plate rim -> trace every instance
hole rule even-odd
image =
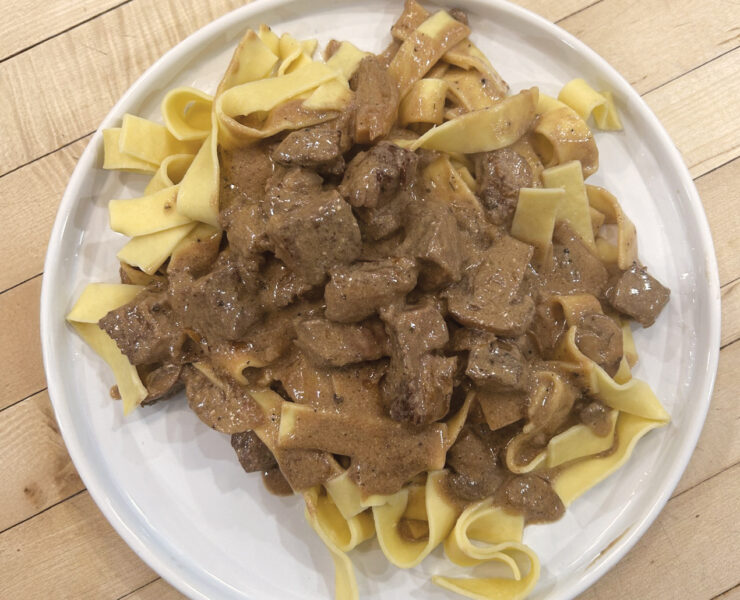
[[[66,395],[62,391],[62,378],[53,350],[53,282],[59,277],[61,256],[58,251],[69,216],[76,202],[87,171],[93,166],[104,128],[120,117],[123,107],[140,88],[147,88],[162,69],[184,57],[193,49],[230,27],[233,21],[246,21],[250,16],[284,6],[301,4],[301,0],[258,0],[234,9],[197,30],[164,53],[126,90],[99,125],[76,164],[59,206],[45,256],[40,305],[40,330],[43,362],[50,399],[67,450],[90,496],[118,534],[137,555],[159,575],[188,597],[209,600],[192,582],[197,580],[178,568],[176,557],[156,552],[147,545],[144,533],[130,528],[124,517],[109,500],[105,485],[86,455],[76,435],[71,417],[65,410]],[[598,562],[575,579],[571,588],[553,599],[573,598],[590,587],[624,557],[644,534],[667,503],[686,469],[704,425],[712,397],[719,361],[721,308],[718,263],[706,214],[694,182],[682,156],[657,116],[627,80],[601,56],[583,42],[551,21],[525,8],[500,0],[464,0],[458,3],[485,10],[498,10],[520,19],[571,47],[579,54],[596,64],[599,70],[618,84],[620,94],[635,105],[651,123],[658,147],[669,160],[688,198],[687,207],[693,217],[700,247],[704,252],[708,300],[707,355],[702,368],[697,360],[697,374],[703,377],[700,387],[702,406],[698,418],[690,424],[671,466],[671,474],[652,498],[648,509],[640,511],[641,515]]]

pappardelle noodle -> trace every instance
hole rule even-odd
[[[414,0],[407,0],[386,50],[376,56],[345,41],[331,41],[318,59],[316,41],[278,35],[265,25],[244,34],[213,96],[192,88],[173,88],[162,100],[163,125],[127,113],[120,128],[104,130],[104,167],[152,175],[141,197],[109,201],[110,228],[131,238],[118,253],[121,283],[89,283],[67,319],[112,369],[125,412],[172,397],[184,386],[190,408],[209,426],[228,435],[244,470],[262,473],[267,488],[278,494],[302,493],[307,519],[334,557],[337,600],[358,598],[350,550],[375,536],[388,561],[401,568],[414,567],[440,544],[451,562],[466,567],[495,562],[508,574],[484,577],[433,576],[433,583],[473,599],[524,599],[537,583],[540,567],[536,554],[521,541],[526,523],[558,520],[572,501],[624,464],[640,437],[670,419],[647,384],[630,376],[637,357],[629,323],[651,326],[670,296],[638,260],[635,228],[612,193],[584,181],[599,168],[598,149],[588,121],[601,130],[621,130],[613,97],[578,78],[566,84],[555,99],[534,88],[513,92],[472,40],[466,15],[460,10],[429,12]]]

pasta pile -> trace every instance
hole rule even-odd
[[[67,318],[83,338],[111,366],[127,414],[142,402],[147,392],[135,368],[97,323],[106,313],[131,301],[164,268],[170,268],[195,242],[219,245],[219,148],[238,148],[287,130],[299,129],[332,119],[352,102],[351,77],[366,54],[348,42],[337,43],[326,62],[314,58],[317,42],[278,35],[265,26],[248,31],[240,42],[214,96],[185,86],[171,90],[161,102],[163,125],[127,113],[120,128],[104,130],[104,168],[152,174],[141,198],[110,200],[110,228],[131,238],[117,255],[133,284],[89,284]],[[543,185],[521,190],[510,234],[534,247],[537,261],[551,256],[555,222],[564,220],[602,260],[626,270],[637,257],[635,229],[611,193],[583,181],[598,169],[598,153],[588,120],[604,131],[622,129],[611,93],[594,91],[582,78],[567,83],[556,100],[532,88],[513,95],[485,56],[469,39],[470,28],[443,11],[431,14],[411,0],[392,31],[395,40],[388,68],[398,83],[400,126],[413,129],[420,135],[391,139],[399,146],[445,153],[426,168],[429,179],[449,187],[461,203],[476,204],[476,181],[467,155],[511,146],[527,159]],[[336,567],[336,598],[342,600],[357,599],[357,584],[348,551],[375,536],[389,561],[400,568],[414,567],[440,544],[451,561],[466,568],[493,561],[508,569],[509,577],[469,578],[433,577],[434,583],[473,599],[524,599],[538,581],[540,566],[535,552],[522,543],[524,516],[508,512],[488,498],[461,509],[443,493],[444,457],[432,457],[427,478],[388,496],[364,496],[337,463],[335,477],[305,493],[306,518],[330,551]],[[577,319],[586,311],[602,312],[592,295],[557,296],[569,327],[557,358],[561,369],[584,378],[593,397],[612,409],[610,434],[602,438],[580,423],[551,438],[545,449],[525,464],[517,463],[517,448],[537,435],[539,425],[529,421],[506,450],[507,467],[516,474],[558,468],[552,486],[566,506],[620,467],[629,457],[637,441],[650,430],[666,423],[669,417],[647,384],[630,376],[637,357],[628,322],[622,328],[625,354],[614,378],[579,350],[575,340]],[[289,444],[300,432],[302,412],[311,408],[288,402],[271,389],[249,390],[267,418],[256,432],[269,448]],[[557,372],[541,372],[534,395],[555,412],[562,401],[563,380]],[[472,392],[458,411],[438,427],[449,449],[464,423],[473,398]],[[245,367],[262,366],[246,353],[221,365],[241,383]],[[601,236],[602,225],[612,225],[616,237]],[[416,535],[401,535],[402,527]]]

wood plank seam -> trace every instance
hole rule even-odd
[[[4,529],[0,530],[0,535],[1,535],[25,523],[26,523],[44,513],[74,498],[87,491],[88,489],[84,488],[50,505],[39,511]]]
[[[43,275],[43,271],[28,278],[1,291],[0,290],[0,295],[5,294],[3,293],[9,292],[18,287],[28,283],[37,278]]]
[[[720,346],[720,351],[722,351],[740,341],[740,337],[739,337],[726,343],[725,344]],[[731,284],[726,284],[729,285]]]
[[[115,599],[118,600],[124,600],[137,592],[150,585],[163,578],[158,576],[150,581],[130,591],[123,595]]]
[[[740,586],[740,581],[732,587],[726,590],[720,594],[713,597],[711,600],[717,600],[727,595],[731,592],[739,588]]]
[[[124,1],[112,7],[76,23],[56,33],[14,52],[5,57],[0,58],[0,64],[38,46],[44,43],[68,32],[78,27],[96,19],[133,1],[134,0],[124,0]]]
[[[603,2],[603,0],[596,0],[596,1],[561,18],[554,21],[553,23],[557,25],[558,24],[565,20],[583,12]]]
[[[24,168],[29,166],[35,162],[51,155],[75,143],[80,141],[96,132],[93,130],[84,134],[77,138],[67,142],[58,147],[36,157],[1,174],[0,173],[0,178],[4,177]],[[134,0],[127,0],[132,1]]]
[[[12,407],[16,406],[22,402],[47,390],[48,388],[44,387],[34,392],[0,409],[0,413]]]

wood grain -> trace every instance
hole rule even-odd
[[[0,36],[0,60],[45,40],[98,15],[120,4],[126,0],[76,0],[72,3],[68,0],[28,0],[21,2],[4,0],[0,5],[3,17],[3,22],[9,25]]]
[[[38,392],[46,387],[45,378],[42,365],[39,328],[39,298],[41,286],[41,278],[37,277],[0,295],[0,366],[0,409]]]
[[[740,279],[737,279],[722,289],[722,323],[721,346],[725,346],[737,340],[740,336]]]
[[[124,597],[119,600],[186,600],[186,597],[181,594],[165,581],[161,579],[158,579]]]
[[[0,578],[3,598],[33,600],[95,598],[115,599],[155,579],[157,575],[147,567],[115,532],[95,505],[89,494],[85,491],[63,503],[53,507],[29,521],[22,523],[0,535]]]
[[[42,392],[14,406],[0,412],[0,453],[4,459],[0,463],[0,532],[28,518],[84,489],[83,485],[66,450],[54,417],[48,394]]]
[[[740,4],[719,0],[683,0],[679,3],[669,0],[636,1],[632,0],[604,0],[562,21],[558,24],[583,41],[601,55],[609,57],[609,61],[640,93],[644,93],[740,45]],[[660,40],[660,46],[656,47],[656,40]]]

